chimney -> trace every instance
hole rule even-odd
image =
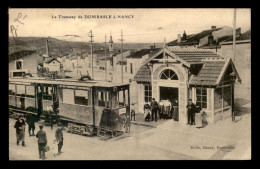
[[[212,32],[208,37],[208,45],[212,45],[213,43],[213,37]]]
[[[177,36],[177,43],[180,43],[181,41],[181,35],[179,33]]]
[[[237,28],[239,29],[236,29],[236,35],[239,36],[241,35],[241,28]]]
[[[150,45],[150,53],[152,53],[154,49],[154,48],[153,44],[151,47]]]
[[[216,29],[216,26],[211,26],[211,29]]]
[[[49,49],[48,40],[46,40],[46,53],[49,57]]]
[[[183,36],[183,40],[186,40],[187,38],[187,36],[185,30],[184,31]]]

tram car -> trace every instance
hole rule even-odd
[[[60,79],[50,80],[42,78],[9,78],[9,108],[10,112],[17,112],[25,114],[30,113],[34,113],[37,117],[46,118],[50,111],[55,114],[60,123],[68,126],[68,131],[74,133],[91,135],[94,134],[99,134],[102,132],[109,132],[113,133],[122,130],[128,114],[130,114],[129,84],[126,84],[91,80],[83,81],[68,79]]]

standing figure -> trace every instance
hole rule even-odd
[[[14,127],[16,130],[17,145],[19,145],[19,142],[22,141],[22,145],[24,148],[25,146],[26,148],[24,139],[25,135],[25,125],[26,125],[24,120],[22,116],[20,115],[18,120],[16,122],[14,126]]]
[[[27,113],[26,119],[28,126],[28,131],[30,136],[35,136],[34,132],[35,128],[35,123],[36,119],[34,115],[30,113],[28,115]],[[31,133],[32,130],[32,135]]]
[[[157,118],[158,104],[155,100],[154,98],[153,98],[150,105],[151,106],[152,116],[152,122],[154,119],[156,123],[157,122]]]
[[[144,107],[144,117],[145,121],[149,121],[149,123],[151,118],[150,105],[149,104],[145,104]]]
[[[166,100],[164,104],[165,109],[166,113],[166,117],[165,118],[167,119],[171,117],[171,102],[168,100]]]
[[[63,144],[63,135],[62,128],[63,127],[59,126],[56,131],[55,136],[58,143],[58,154],[64,153],[62,152],[61,151]]]
[[[162,99],[159,103],[159,117],[160,119],[163,118],[164,106],[163,100]]]
[[[37,132],[36,137],[37,139],[38,137],[38,146],[39,154],[39,158],[44,160],[45,158],[46,160],[45,152],[45,148],[47,144],[47,138],[46,133],[43,129],[43,125],[41,125],[39,126],[40,130]]]
[[[176,121],[178,121],[178,100],[175,100],[173,103],[173,119]]]
[[[134,117],[134,122],[135,120],[135,111],[134,102],[130,107],[131,116],[131,120],[132,122],[132,117]]]
[[[196,107],[194,103],[192,103],[192,99],[189,99],[189,102],[187,106],[186,106],[188,109],[188,123],[186,124],[195,125],[195,117]]]

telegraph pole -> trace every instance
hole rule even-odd
[[[91,44],[95,41],[92,40],[93,37],[92,33],[92,29],[90,32],[90,36],[88,36],[92,39],[89,41],[91,43],[90,47],[91,45],[91,62],[92,74],[92,78],[91,76],[92,80],[94,80],[94,76],[93,67],[93,44]]]
[[[121,78],[123,84],[123,40],[124,42],[123,37],[123,30],[121,30],[121,40],[120,38],[121,44]]]
[[[106,33],[105,35],[105,81],[107,81],[107,61],[106,48]]]
[[[234,11],[233,26],[233,60],[235,64],[235,48],[236,34],[236,10],[237,10],[235,7]]]

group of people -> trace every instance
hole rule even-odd
[[[19,117],[14,126],[14,127],[16,130],[17,146],[19,146],[19,143],[22,142],[22,146],[25,147],[26,147],[25,142],[25,133],[26,123],[28,124],[28,128],[29,136],[36,136],[37,140],[38,138],[38,143],[39,159],[46,159],[45,152],[46,152],[47,142],[47,137],[46,133],[43,129],[43,125],[39,125],[39,130],[36,135],[34,134],[36,118],[33,114],[27,114],[26,118],[24,118],[21,114]],[[61,148],[62,150],[63,142],[63,137],[62,128],[63,127],[59,126],[55,133],[55,139],[53,142],[52,148],[54,156],[59,155],[62,153]],[[31,132],[32,130],[32,134]]]
[[[144,107],[144,120],[150,122],[150,121],[154,121],[157,122],[157,114],[159,111],[159,118],[162,119],[170,119],[168,118],[178,119],[178,101],[173,102],[173,104],[168,100],[161,100],[159,103],[159,105],[155,100],[155,98],[153,98],[149,106],[149,104],[145,104]],[[192,99],[189,99],[189,102],[187,106],[186,105],[188,118],[187,121],[187,125],[195,125],[195,114],[199,112],[200,112],[201,108],[195,105],[192,101]],[[202,126],[205,127],[208,123],[206,119],[207,115],[204,111],[201,115],[202,119]]]
[[[177,99],[174,103],[174,105],[168,100],[161,100],[159,103],[159,105],[155,100],[155,98],[153,98],[149,106],[149,104],[145,104],[144,107],[144,120],[150,122],[150,121],[154,121],[157,122],[157,115],[159,112],[159,118],[162,119],[166,120],[174,117],[177,116],[173,114],[174,111],[176,115],[177,113],[177,110],[173,111],[174,109],[178,109],[178,104]]]

